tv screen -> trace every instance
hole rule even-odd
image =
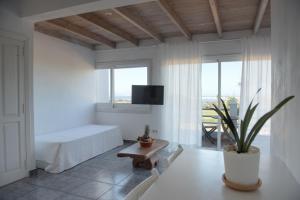
[[[148,85],[147,86],[143,85],[132,85],[132,104],[140,104],[159,105],[163,105],[164,95],[164,86]]]

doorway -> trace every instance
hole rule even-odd
[[[10,183],[26,176],[27,174],[26,146],[25,125],[25,109],[24,86],[24,42],[4,37],[0,37],[0,111],[0,186]]]
[[[221,99],[223,99],[229,111],[237,126],[238,126],[239,117],[240,99],[241,80],[242,72],[242,63],[238,56],[230,58],[222,58],[206,59],[202,66],[202,133],[202,146],[205,147],[220,150],[222,149],[224,145],[233,143],[233,139],[229,131],[224,124],[222,124],[220,119],[216,113],[212,110],[213,104],[223,109],[221,102]]]

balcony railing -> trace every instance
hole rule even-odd
[[[208,107],[204,107],[203,109],[202,107],[202,122],[203,126],[202,128],[204,133],[203,135],[203,139],[202,143],[204,147],[205,146],[209,147],[217,145],[217,133],[219,133],[221,137],[220,136],[221,141],[221,145],[234,144],[234,140],[230,131],[226,125],[220,121],[220,118],[215,111]],[[228,107],[228,111],[233,120],[234,124],[235,122],[236,127],[238,127],[239,112],[238,105],[237,103],[229,103]],[[224,109],[221,110],[224,112]]]

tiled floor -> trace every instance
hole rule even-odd
[[[0,188],[0,200],[81,200],[86,200],[90,199],[99,200],[116,200],[123,199],[125,195],[129,193],[132,189],[142,181],[151,175],[151,171],[140,169],[132,169],[131,158],[118,158],[116,155],[120,150],[131,144],[130,143],[126,143],[126,144],[96,157],[62,173],[58,174],[49,174],[42,170],[37,170],[37,174],[31,177],[25,178],[19,181]],[[171,153],[170,147],[159,152],[160,161],[162,160]],[[161,172],[165,169],[161,161],[157,168]]]

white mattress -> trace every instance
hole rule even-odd
[[[35,150],[37,163],[38,167],[42,167],[47,171],[53,173],[59,173],[89,159],[105,152],[123,144],[122,136],[119,127],[115,126],[99,125],[88,125],[80,127],[71,129],[63,131],[40,135],[35,136]]]

